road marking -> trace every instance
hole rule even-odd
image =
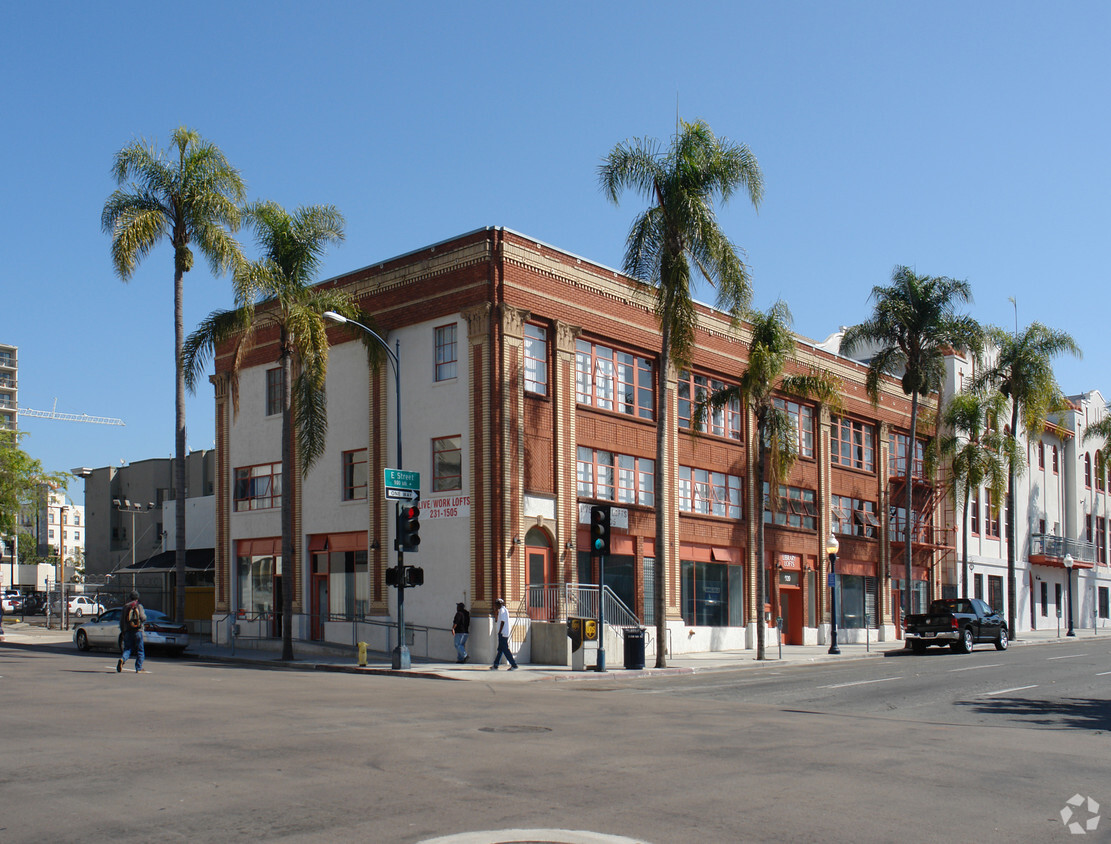
[[[820,686],[817,688],[830,689],[835,689],[860,685],[885,682],[902,679],[901,677],[882,678],[882,679],[858,681],[839,684],[827,685]]]
[[[971,666],[962,668],[948,670],[948,673],[954,673],[963,671],[974,670],[978,670],[983,668],[992,667],[997,667],[1003,664],[986,664],[982,665]]]
[[[1056,656],[1047,658],[1047,661],[1054,660],[1067,659],[1081,657],[1086,656],[1086,654],[1073,654],[1075,655]]]
[[[1111,671],[1107,672],[1104,672],[1098,673],[1094,676],[1102,676],[1111,675]]]
[[[990,696],[1004,694],[1017,691],[1035,688],[1039,686],[1035,685],[1031,685],[1011,688],[985,693],[985,696]]]

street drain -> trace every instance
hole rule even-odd
[[[505,725],[503,726],[492,726],[479,728],[479,731],[495,733],[512,733],[514,734],[551,732],[550,728],[542,726],[520,725]]]

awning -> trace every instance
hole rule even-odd
[[[131,571],[145,573],[167,573],[176,571],[176,552],[172,550],[160,553],[130,566],[125,567],[122,571]],[[187,549],[186,554],[186,571],[191,572],[200,572],[213,571],[215,567],[215,551],[211,548],[205,549]]]

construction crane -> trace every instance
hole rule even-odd
[[[56,409],[57,405],[57,398],[55,398],[53,409],[49,411],[36,410],[27,408],[19,408],[18,413],[22,416],[42,418],[73,422],[80,422],[118,426],[125,426],[124,420],[118,418],[97,416],[92,416],[85,414],[58,413]]]

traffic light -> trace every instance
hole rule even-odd
[[[420,541],[419,531],[420,527],[419,520],[419,500],[415,500],[399,507],[397,518],[397,526],[395,546],[397,550],[405,552],[417,552]]]
[[[398,572],[398,566],[387,567],[385,574],[385,579],[386,585],[396,587],[399,585]]]
[[[591,551],[596,554],[609,555],[610,551],[611,517],[611,507],[607,505],[593,505],[590,512]]]
[[[404,583],[406,587],[412,587],[419,586],[424,584],[424,572],[422,567],[412,566],[405,566]]]

